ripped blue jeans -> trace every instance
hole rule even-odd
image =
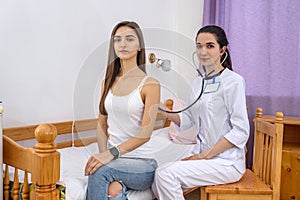
[[[89,175],[88,179],[87,196],[86,200],[127,200],[127,189],[140,190],[144,190],[150,188],[154,178],[155,171],[157,167],[157,163],[155,159],[141,158],[136,158],[123,157],[113,160],[108,164],[101,167],[93,174]],[[123,188],[116,197],[108,197],[108,188],[109,184],[114,181],[119,181],[123,187]]]

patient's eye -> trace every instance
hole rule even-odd
[[[127,36],[126,39],[128,42],[132,42],[135,41],[136,37],[131,35],[129,36]]]
[[[116,35],[113,39],[113,42],[116,43],[121,41],[121,37],[117,36]]]
[[[199,49],[203,48],[202,47],[202,45],[200,44],[196,44],[196,48]]]

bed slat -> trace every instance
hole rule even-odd
[[[5,169],[4,184],[3,188],[4,192],[4,200],[9,200],[9,185],[10,181],[9,176],[9,170],[8,165],[5,165]]]
[[[13,190],[12,194],[13,192],[13,200],[17,200],[21,199],[19,197],[20,188],[19,185],[18,174],[18,170],[19,169],[15,168],[14,177]]]
[[[29,200],[29,188],[28,179],[28,175],[27,171],[25,171],[24,178],[23,190],[22,195],[23,200]]]

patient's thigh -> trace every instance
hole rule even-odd
[[[155,171],[157,167],[157,163],[154,159],[140,158],[122,157],[121,158],[114,160],[107,164],[108,167],[115,168],[119,170],[120,171],[132,173],[140,173],[151,172]]]
[[[153,181],[154,177],[154,173],[157,167],[157,163],[154,159],[134,158],[121,158],[114,160],[107,165],[107,167],[112,168],[115,174],[113,175],[116,177],[124,184],[125,184],[128,189],[141,190],[142,190],[146,189],[150,187]]]

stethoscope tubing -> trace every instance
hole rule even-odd
[[[202,77],[202,82],[201,91],[199,95],[195,101],[187,107],[181,110],[175,111],[169,110],[165,110],[159,107],[158,109],[163,112],[173,114],[177,114],[185,111],[192,107],[196,102],[200,100],[201,96],[203,95],[204,89],[204,81],[208,79],[213,78],[208,76],[213,73],[215,70],[210,71],[207,75],[206,73],[203,75],[200,71],[200,69],[196,67],[196,64],[194,60],[194,56],[196,53],[197,52],[193,52],[192,57],[194,65],[198,74],[198,75]],[[226,51],[226,55],[221,64],[224,62],[227,57],[227,53]],[[212,76],[214,77],[220,75],[220,71],[218,74]],[[205,68],[206,67],[202,66],[204,69],[205,73],[206,72]]]
[[[204,89],[204,82],[205,78],[202,78],[202,84],[200,93],[196,100],[191,104],[187,107],[181,110],[177,111],[165,110],[159,107],[158,109],[163,112],[173,114],[177,114],[185,111],[192,107],[201,97],[203,93]]]

